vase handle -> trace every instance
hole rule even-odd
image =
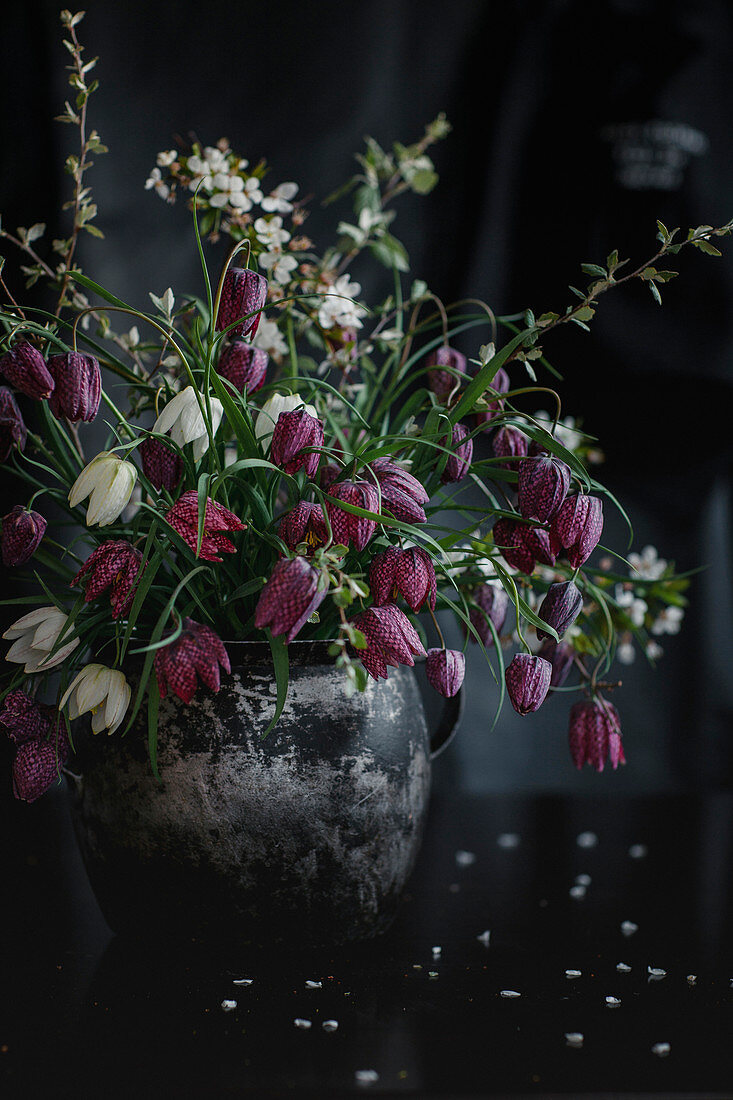
[[[445,699],[443,710],[439,724],[437,728],[431,737],[430,744],[431,760],[433,760],[443,752],[452,741],[463,713],[465,699],[462,685],[455,695]]]

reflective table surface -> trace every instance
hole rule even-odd
[[[346,1097],[368,1095],[433,1097],[554,1096],[733,1097],[733,921],[731,880],[733,795],[582,798],[571,796],[434,796],[422,851],[397,921],[388,934],[372,942],[329,950],[308,949],[296,940],[276,950],[251,949],[232,942],[170,944],[165,928],[151,927],[143,944],[111,936],[94,903],[71,839],[62,792],[31,808],[11,809],[17,838],[2,835],[8,889],[4,903],[2,1023],[0,1027],[0,1094],[4,1097]],[[17,842],[18,813],[36,814],[24,845]]]

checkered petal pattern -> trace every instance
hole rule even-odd
[[[27,435],[27,430],[18,406],[12,393],[7,387],[0,387],[0,462],[6,461],[14,447],[20,451],[24,451]]]
[[[314,478],[318,469],[320,458],[318,451],[304,451],[303,448],[321,448],[324,441],[324,430],[321,421],[301,407],[290,412],[281,412],[273,431],[271,447],[271,457],[273,462],[283,468],[285,472],[292,475],[302,468],[310,479]]]
[[[550,662],[539,656],[525,653],[515,655],[505,672],[505,681],[509,697],[513,707],[521,716],[536,711],[542,704],[549,690],[552,671]]]
[[[235,514],[207,497],[205,509],[202,541],[199,555],[202,560],[222,562],[221,553],[234,553],[237,549],[226,536],[225,532],[242,531],[247,527]],[[195,553],[197,548],[198,534],[198,494],[196,490],[188,490],[180,497],[166,514],[166,520]]]
[[[550,638],[544,641],[539,651],[539,655],[549,661],[552,666],[552,670],[550,688],[560,687],[564,684],[571,670],[575,656],[575,651],[570,643],[562,641],[558,643]]]
[[[47,715],[35,700],[19,689],[15,689],[7,694],[0,710],[0,723],[4,726],[9,738],[17,745],[23,744],[27,741],[40,739],[48,733],[49,727],[49,721]]]
[[[24,394],[35,399],[44,399],[50,397],[55,387],[54,380],[48,369],[44,358],[40,351],[27,341],[21,341],[8,351],[0,360],[0,371],[8,381]]]
[[[538,610],[539,617],[554,629],[560,638],[574,622],[582,610],[583,600],[581,592],[572,581],[566,581],[551,584]],[[552,638],[547,632],[538,628],[536,633],[539,640]]]
[[[49,402],[52,413],[58,419],[67,419],[73,422],[94,420],[97,414],[101,398],[101,372],[98,360],[93,356],[76,352],[69,352],[49,357],[47,365],[55,384]]]
[[[19,566],[28,561],[34,554],[44,535],[47,525],[45,518],[38,513],[19,505],[2,519],[2,533],[0,537],[0,546],[3,564],[7,567]]]
[[[18,746],[12,767],[13,792],[16,799],[33,802],[46,792],[59,777],[59,770],[63,762],[55,744],[41,740],[30,740]]]
[[[174,491],[180,482],[183,472],[183,460],[181,456],[161,441],[152,437],[147,437],[138,449],[144,474],[154,487],[158,490]]]
[[[493,529],[494,543],[510,566],[528,575],[533,572],[537,561],[546,565],[554,565],[556,558],[550,536],[545,530],[503,517],[495,523]]]
[[[427,356],[426,360],[428,384],[433,393],[440,397],[445,397],[460,383],[461,378],[450,371],[458,371],[460,375],[467,376],[467,363],[466,356],[445,344],[438,348]]]
[[[354,617],[352,624],[363,633],[367,643],[367,649],[356,651],[367,671],[374,679],[387,678],[387,666],[395,667],[399,664],[414,665],[414,656],[426,656],[426,652],[415,629],[405,614],[393,604],[378,607],[372,607]]]
[[[220,302],[215,325],[216,331],[224,331],[237,321],[242,322],[230,330],[230,335],[253,339],[258,329],[262,310],[266,302],[268,282],[266,278],[254,271],[230,266],[225,275]]]
[[[488,409],[474,411],[473,416],[476,426],[483,424],[485,432],[492,430],[492,421],[504,407],[504,402],[500,396],[495,400],[490,400],[486,397]],[[506,371],[500,367],[497,371],[491,383],[491,388],[501,395],[506,394],[510,387],[510,380]]]
[[[432,687],[445,697],[452,697],[459,691],[465,676],[465,655],[459,651],[434,648],[427,651],[426,672],[428,680]]]
[[[496,457],[517,459],[527,457],[528,447],[528,439],[521,431],[510,426],[503,426],[496,433],[493,439],[493,450]],[[518,461],[503,461],[496,464],[501,468],[516,472],[518,466]]]
[[[568,492],[571,476],[569,467],[557,457],[550,455],[539,455],[534,457],[528,457],[519,465],[518,484],[518,508],[523,517],[544,524],[551,519],[561,506]]]
[[[589,495],[581,494],[566,497],[552,521],[550,532],[551,540],[558,554],[564,549],[566,558],[571,567],[577,568],[586,561],[599,542],[603,529],[603,508],[601,499]]]
[[[621,727],[618,713],[614,705],[598,694],[594,699],[585,700],[575,703],[570,711],[568,731],[569,746],[572,758],[577,768],[581,769],[584,764],[589,764],[599,772],[603,771],[607,759],[615,770],[621,764],[626,763],[621,736]]]
[[[264,385],[269,359],[267,352],[242,340],[233,340],[221,353],[216,370],[219,375],[229,381],[241,393],[254,394]]]
[[[175,641],[157,651],[154,663],[155,672],[161,697],[165,697],[169,689],[185,703],[190,703],[200,680],[213,692],[218,692],[220,687],[220,667],[229,673],[231,668],[227,652],[218,635],[208,626],[186,617],[181,633]]]
[[[373,537],[376,527],[376,521],[347,512],[328,501],[326,506],[335,542],[345,545],[351,545],[358,551],[362,550]],[[376,514],[379,506],[379,497],[375,486],[365,481],[344,481],[333,484],[329,489],[329,495],[345,502]]]
[[[469,431],[467,427],[459,422],[453,426],[452,437],[450,445],[452,452],[449,457],[441,477],[442,483],[453,483],[462,480],[466,475],[470,467],[473,455],[473,440],[469,437]],[[443,440],[443,445],[447,446],[447,440]]]
[[[108,589],[113,619],[124,616],[129,610],[144,569],[141,570],[142,554],[125,540],[109,540],[96,548],[83,565],[71,582],[73,588],[86,578],[84,589],[85,602],[91,602]]]
[[[487,618],[493,624],[497,634],[500,634],[505,622],[509,606],[509,598],[502,586],[493,584],[484,584],[472,592],[472,601],[479,606],[472,608],[469,613],[470,620],[485,647],[494,645],[493,636]]]
[[[290,559],[283,559],[277,563],[260,595],[255,611],[255,627],[262,629],[268,626],[273,636],[284,635],[286,643],[291,642],[307,620],[320,605],[325,597],[328,587],[323,574],[304,557],[298,556]]]
[[[436,602],[437,586],[435,571],[431,558],[423,548],[413,547],[400,551],[395,566],[394,581],[396,590],[403,596],[413,612],[419,611],[425,603],[434,611]]]
[[[426,523],[426,516],[422,505],[428,502],[429,496],[420,482],[412,475],[387,456],[371,462],[371,468],[379,483],[382,505],[387,510],[397,519],[409,523]]]
[[[325,544],[327,540],[327,530],[322,507],[318,504],[302,500],[280,520],[278,528],[278,535],[290,550],[294,550],[298,544],[305,542],[313,549]]]

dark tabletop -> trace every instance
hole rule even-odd
[[[112,938],[96,908],[68,838],[70,826],[60,791],[33,807],[39,838],[8,854],[12,888],[6,895],[0,1057],[4,1097],[345,1097],[356,1095],[450,1097],[519,1096],[733,1096],[733,951],[730,877],[733,795],[580,798],[570,797],[455,796],[435,793],[423,848],[396,925],[377,941],[333,950],[308,949],[297,941],[269,952],[226,943],[169,943],[165,928],[151,927],[145,944]]]

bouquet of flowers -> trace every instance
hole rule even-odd
[[[660,652],[655,636],[679,628],[687,582],[651,548],[628,560],[600,547],[604,506],[620,506],[592,473],[599,445],[562,414],[559,394],[537,374],[558,375],[543,355],[544,339],[561,324],[589,325],[601,294],[629,280],[645,283],[657,300],[674,273],[659,262],[688,246],[718,255],[711,239],[730,233],[731,225],[670,231],[659,222],[655,254],[636,267],[612,252],[603,264],[583,264],[587,284],[564,311],[497,316],[482,302],[442,303],[422,281],[409,281],[407,252],[392,231],[396,198],[428,193],[438,181],[428,150],[451,129],[440,115],[416,143],[387,151],[371,138],[358,158],[358,172],[332,200],[350,196],[354,213],[337,224],[334,243],[320,251],[304,232],[308,213],[294,181],[273,184],[264,159],[253,165],[222,141],[161,152],[144,187],[169,204],[188,207],[202,271],[202,295],[168,288],[141,310],[82,273],[75,256],[82,233],[102,238],[86,172],[104,147],[86,117],[95,86],[76,31],[83,14],[62,11],[73,96],[60,119],[79,134],[79,149],[65,162],[72,181],[70,236],[44,249],[44,224],[0,232],[23,256],[27,288],[38,282],[56,303],[19,302],[1,274],[0,457],[28,492],[2,519],[3,564],[31,581],[29,594],[3,601],[23,611],[3,636],[8,641],[0,720],[16,747],[13,775],[16,796],[32,802],[56,780],[70,752],[71,721],[90,711],[93,732],[125,735],[146,705],[153,769],[159,699],[171,691],[187,705],[195,692],[215,692],[230,669],[227,640],[267,639],[277,685],[276,724],[288,689],[288,646],[295,639],[327,639],[347,695],[387,676],[389,668],[425,658],[428,683],[446,697],[461,689],[467,646],[481,647],[500,709],[505,696],[521,715],[537,711],[550,692],[571,691],[569,746],[576,766],[624,763],[620,721],[608,672],[615,657],[628,662],[637,643],[652,661]],[[368,258],[392,270],[394,290],[386,300],[366,305],[351,270]],[[462,628],[463,649],[447,648],[436,615],[452,613]],[[232,245],[214,278],[206,251],[223,238]],[[133,691],[124,671],[132,654],[142,666]],[[531,400],[551,406],[551,413],[525,411]]]

